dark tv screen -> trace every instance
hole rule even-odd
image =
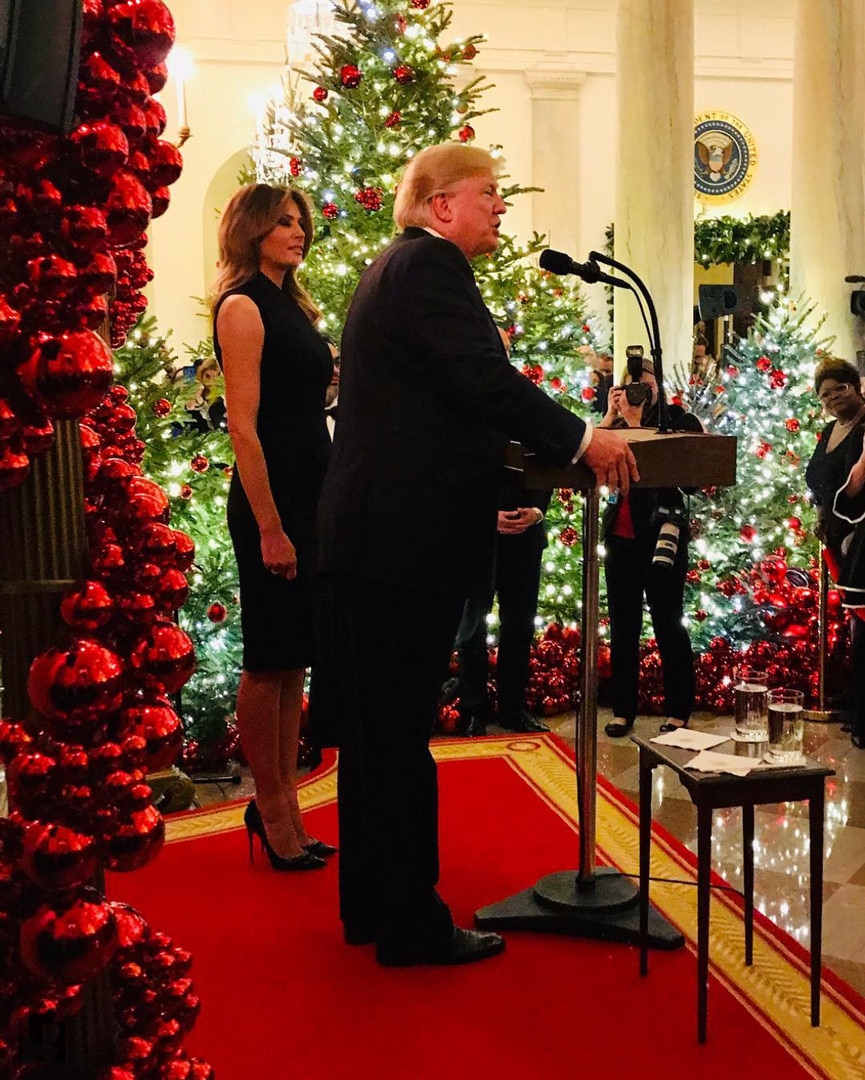
[[[72,127],[78,70],[81,26],[81,0],[0,0],[0,115],[41,128],[67,133]]]

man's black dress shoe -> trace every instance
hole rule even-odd
[[[500,716],[498,721],[500,726],[510,731],[521,733],[539,733],[548,732],[550,729],[527,710],[522,709],[516,717]]]
[[[623,723],[611,722],[606,724],[604,730],[607,736],[613,738],[617,738],[622,737],[629,733],[633,728],[636,720],[632,719]]]
[[[384,966],[445,965],[464,964],[482,960],[502,952],[505,947],[505,940],[497,933],[470,930],[454,927],[452,937],[444,943],[408,943],[380,942],[377,947],[376,960]]]
[[[486,727],[487,717],[485,713],[474,711],[462,715],[461,723],[457,730],[464,737],[470,738],[475,737],[482,737],[486,735]]]

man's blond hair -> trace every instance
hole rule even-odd
[[[401,229],[411,226],[422,227],[432,224],[430,212],[430,199],[436,194],[449,191],[459,182],[488,170],[498,177],[503,167],[503,159],[494,156],[489,151],[452,142],[427,147],[414,156],[406,167],[402,179],[397,188],[393,214],[396,225]]]

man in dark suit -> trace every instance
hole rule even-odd
[[[403,234],[364,272],[349,311],[343,335],[339,423],[320,505],[320,564],[324,581],[326,616],[322,630],[325,668],[337,673],[342,725],[339,768],[340,912],[348,943],[375,943],[380,964],[463,963],[493,955],[505,946],[500,936],[457,928],[438,893],[437,780],[429,745],[439,692],[465,599],[483,567],[491,565],[496,526],[498,486],[506,443],[515,438],[557,466],[581,455],[602,482],[625,490],[637,470],[629,448],[614,432],[593,432],[512,368],[473,277],[469,259],[496,249],[503,203],[497,187],[498,162],[487,152],[453,143],[423,150],[410,161],[397,193],[394,217]]]

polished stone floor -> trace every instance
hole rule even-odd
[[[836,770],[836,776],[828,778],[826,790],[823,948],[825,965],[865,995],[865,751],[855,749],[838,724],[806,723],[804,753]],[[805,947],[809,945],[808,892],[808,830],[807,803],[789,803],[759,807],[755,812],[755,906]],[[696,811],[687,793],[671,770],[660,768],[654,773],[653,818],[694,852],[696,848]],[[611,717],[609,710],[598,710],[598,771],[635,802],[638,797],[637,747],[627,738],[609,739],[602,728]],[[741,886],[741,810],[718,810],[713,825],[713,868],[733,886]],[[690,723],[696,730],[732,732],[732,718],[700,713]],[[572,713],[549,721],[551,729],[573,746],[575,719]],[[639,718],[634,731],[647,737],[657,732],[659,717]]]
[[[806,723],[805,754],[831,766],[837,773],[827,783],[824,888],[824,965],[865,995],[865,751],[855,750],[837,724]],[[808,827],[806,803],[759,807],[755,813],[755,903],[758,909],[807,948],[809,941],[808,896]],[[659,767],[654,773],[653,817],[691,850],[696,850],[696,810],[673,772]],[[604,734],[604,724],[612,718],[609,710],[598,710],[598,772],[636,802],[638,795],[637,749],[629,738],[611,739]],[[740,810],[718,811],[713,826],[713,868],[735,887],[741,884],[741,843]],[[203,805],[252,794],[254,789],[247,770],[242,770],[239,784],[198,784],[198,801]],[[691,725],[700,730],[724,732],[732,731],[732,718],[702,714],[694,717]],[[576,721],[572,712],[549,720],[550,728],[573,747]],[[636,733],[650,735],[657,731],[659,718],[645,717],[637,720]],[[490,726],[488,734],[501,734],[501,729]]]

